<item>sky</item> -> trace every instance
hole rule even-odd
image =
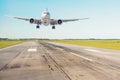
[[[107,39],[111,39],[115,38],[116,39],[120,39],[120,0],[0,0],[0,37],[3,38],[40,38],[59,39],[81,39],[92,38]],[[54,30],[52,30],[52,26],[51,25],[49,26],[40,25],[40,29],[36,29],[36,24],[30,24],[29,22],[21,20],[19,20],[5,16],[5,15],[22,17],[27,18],[31,18],[40,19],[42,11],[46,9],[47,7],[52,19],[64,19],[83,18],[90,18],[87,20],[79,20],[81,21],[63,23],[62,25],[56,25],[56,29]]]

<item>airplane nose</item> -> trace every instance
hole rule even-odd
[[[47,14],[44,14],[45,17],[47,17]]]
[[[49,15],[45,14],[43,14],[42,17],[43,19],[51,17]]]
[[[46,14],[43,15],[44,18],[48,18],[49,16]]]

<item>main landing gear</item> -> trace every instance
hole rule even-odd
[[[55,26],[52,26],[52,29],[55,29]]]
[[[38,25],[37,24],[36,29],[39,29],[41,27]],[[55,29],[55,26],[53,24],[52,29]]]
[[[38,25],[37,24],[36,29],[39,29],[41,27]]]

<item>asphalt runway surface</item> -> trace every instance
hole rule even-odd
[[[40,42],[34,41],[36,42],[27,42],[13,46],[7,48],[1,49],[0,50],[0,80],[120,80],[120,51],[118,50],[113,50],[97,48],[81,46],[64,44],[60,43],[49,42],[49,43],[44,42]]]

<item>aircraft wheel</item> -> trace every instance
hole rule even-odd
[[[39,29],[40,27],[41,26],[36,26],[36,29]]]
[[[55,29],[55,26],[52,26],[52,29]]]

